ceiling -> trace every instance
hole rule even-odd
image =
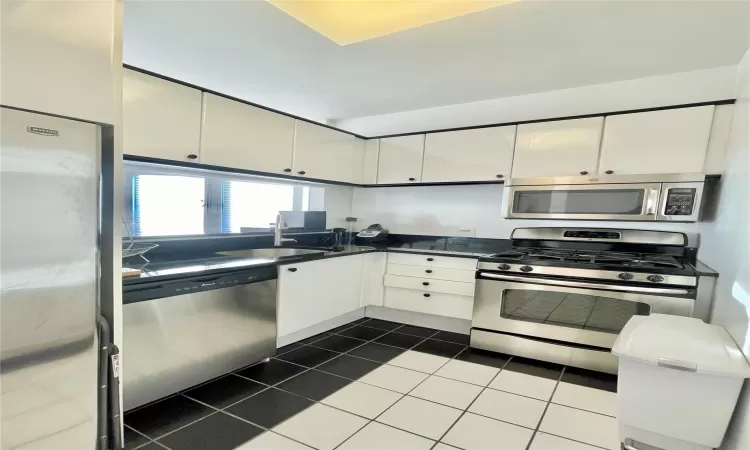
[[[142,68],[314,120],[343,119],[491,99],[737,64],[750,44],[750,0],[720,1],[545,1],[523,0],[344,46],[340,46],[267,2],[258,0],[212,1],[132,1],[125,2],[124,33],[124,62]]]

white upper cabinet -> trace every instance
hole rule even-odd
[[[414,135],[386,138],[380,139],[380,146],[378,168],[377,184],[401,184],[416,183],[421,181],[422,164],[424,151],[425,134]]]
[[[353,183],[358,183],[360,179],[364,154],[364,141],[352,135],[308,122],[297,120],[294,141],[293,171],[291,175],[320,179]]]
[[[124,69],[123,77],[123,153],[126,154],[174,160],[200,162],[199,154],[201,118],[201,91],[130,70]]]
[[[203,118],[201,136],[201,162],[207,164],[273,173],[291,174],[295,123],[295,119],[259,108],[211,94],[205,93],[203,101]]]
[[[512,173],[512,178],[575,176],[592,174],[596,172],[603,122],[603,117],[544,122],[518,125]]]
[[[450,132],[431,133],[426,136],[422,177],[421,182],[449,182],[502,180],[510,177],[513,156],[516,126],[506,126],[502,127],[492,127]]]
[[[370,140],[366,140],[364,144],[364,157],[362,169],[361,184],[367,184],[372,185],[377,183],[378,164],[380,147],[380,139],[372,139]]]
[[[608,116],[605,123],[599,170],[599,174],[647,174],[703,172],[714,110],[714,105],[697,107],[674,109]]]

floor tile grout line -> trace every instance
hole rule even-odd
[[[415,389],[427,380],[432,375],[428,373],[428,376],[411,389],[395,402],[372,419],[369,419],[369,422],[367,423],[361,428],[351,435],[340,444],[334,448],[334,450],[338,449],[342,445],[348,440],[355,435],[362,429],[367,426],[371,423],[377,421],[377,419],[406,397]],[[402,431],[424,438],[434,441],[433,439],[405,430]],[[449,362],[453,358],[450,358],[439,367],[435,371],[439,370],[441,368]],[[392,425],[376,422],[385,426],[390,426]],[[457,352],[456,356],[461,353],[462,352]],[[411,369],[401,368],[407,370]],[[397,365],[392,367],[398,367]],[[422,371],[418,373],[423,373]],[[416,398],[415,396],[411,398]],[[446,406],[445,404],[441,406]],[[401,428],[393,427],[399,429]],[[431,402],[434,403],[436,402]]]
[[[484,392],[488,387],[499,375],[513,358],[512,355],[503,365],[503,367],[499,369],[499,371],[479,393],[472,401],[462,412],[456,420],[452,423],[435,443],[432,448],[438,445],[437,444],[441,442],[450,431],[461,419],[468,411],[469,409]]]
[[[209,404],[190,398],[190,399],[215,410],[211,415],[219,413],[223,413],[229,416],[261,429],[265,432],[273,432],[271,428],[266,427],[238,416],[226,410],[228,408],[234,405],[234,404],[221,409],[215,407]],[[294,414],[278,424],[274,425],[274,426],[278,425],[307,410],[311,405]],[[310,446],[287,436],[280,435],[284,437],[311,448],[313,447]],[[260,433],[249,440],[242,443],[242,445],[253,440],[258,436],[262,435],[264,433]],[[297,395],[297,394],[290,393],[290,394]],[[193,424],[198,421],[190,423]]]
[[[546,404],[543,412],[539,419],[536,427],[533,432],[531,437],[526,447],[526,450],[529,450],[535,438],[542,423],[550,405],[561,380],[565,372],[566,365],[563,367],[551,394]]]

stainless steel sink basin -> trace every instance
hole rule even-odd
[[[244,258],[284,258],[315,254],[325,253],[327,250],[294,248],[281,248],[274,247],[270,248],[266,248],[243,250],[223,252],[219,252],[218,254],[226,256]]]

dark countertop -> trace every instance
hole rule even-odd
[[[716,277],[720,276],[717,272],[707,265],[696,259],[696,263],[692,265],[699,276]]]
[[[123,278],[123,287],[148,282],[174,280],[192,276],[209,275],[232,272],[238,270],[285,265],[337,257],[376,252],[381,250],[372,247],[358,246],[350,246],[341,251],[334,251],[330,250],[323,253],[312,254],[280,258],[244,258],[221,255],[217,252],[198,258],[167,261],[153,262],[146,265],[139,276],[129,276]],[[138,268],[143,264],[134,259],[136,263],[123,262],[123,268]]]
[[[479,253],[472,251],[461,251],[420,248],[412,248],[404,245],[375,247],[371,246],[353,246],[346,247],[343,251],[334,251],[330,250],[323,253],[281,258],[244,258],[220,255],[219,252],[207,253],[187,259],[164,260],[151,262],[144,267],[140,275],[123,277],[123,286],[129,286],[149,282],[175,280],[192,276],[210,275],[230,272],[238,270],[292,264],[330,258],[383,251],[394,252],[469,258],[477,258],[492,252]],[[123,268],[138,268],[143,264],[133,257],[134,262],[124,261]]]

